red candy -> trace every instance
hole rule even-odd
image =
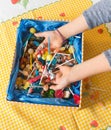
[[[50,77],[48,75],[48,78],[44,81],[47,83],[51,81]]]
[[[65,130],[67,129],[63,126],[60,126],[60,130]]]
[[[64,11],[63,13],[60,14],[60,16],[64,17],[65,15]]]
[[[62,89],[55,91],[55,97],[58,98],[63,98],[64,94]]]
[[[13,26],[15,26],[19,23],[16,21],[14,21],[12,22]]]
[[[11,0],[12,4],[15,4],[19,2],[21,0]]]
[[[29,94],[33,93],[34,92],[33,88],[29,88],[28,93]]]
[[[45,68],[45,66],[42,66],[43,71]]]
[[[101,34],[103,33],[103,29],[98,29],[98,33]]]
[[[40,75],[36,77],[29,80],[28,79],[29,83],[33,83],[37,81],[42,77]]]
[[[42,16],[38,16],[38,19],[42,19]]]
[[[41,55],[42,54],[40,49],[37,53],[37,55],[40,54]]]
[[[98,124],[96,120],[94,120],[89,124],[93,127],[98,127]]]
[[[80,96],[76,94],[73,95],[75,96],[73,96],[75,104],[79,105],[80,103]]]

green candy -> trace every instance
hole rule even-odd
[[[44,92],[44,93],[43,97],[48,98],[53,98],[54,96],[55,91],[51,89],[47,90],[49,91]]]

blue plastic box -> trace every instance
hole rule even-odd
[[[28,19],[24,19],[22,20],[21,20],[20,24],[17,30],[16,48],[16,49],[13,66],[12,71],[10,77],[10,81],[8,86],[7,95],[7,100],[10,101],[24,102],[38,104],[45,104],[52,105],[63,106],[80,107],[81,103],[81,101],[79,105],[77,105],[75,104],[73,98],[67,99],[69,100],[57,98],[43,98],[39,93],[35,93],[27,95],[27,92],[24,90],[19,90],[15,89],[15,84],[17,76],[19,69],[19,62],[21,57],[23,53],[23,49],[24,43],[23,39],[24,39],[29,35],[29,31],[28,30],[32,27],[33,27],[39,32],[49,31],[54,30],[66,24],[67,24],[67,22],[61,21],[41,21]],[[78,34],[78,35],[69,38],[69,40],[72,44],[74,46],[75,50],[74,54],[78,63],[81,63],[82,61],[82,49],[83,47],[82,42],[83,36],[82,34]],[[78,81],[76,84],[71,87],[72,91],[76,94],[81,95],[81,91],[82,83],[81,81]],[[79,37],[81,38],[78,38]]]

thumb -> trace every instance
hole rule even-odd
[[[50,88],[54,90],[57,90],[62,89],[66,87],[67,87],[68,84],[66,78],[61,78],[61,79],[60,83],[56,85],[52,85]]]

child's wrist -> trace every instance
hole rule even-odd
[[[77,67],[77,65],[76,65],[72,67],[70,67],[70,71],[68,75],[67,74],[68,82],[71,83],[78,81],[77,80],[77,74],[75,70]]]
[[[57,29],[55,30],[57,34],[61,37],[63,43],[66,39],[63,35],[59,29]]]

